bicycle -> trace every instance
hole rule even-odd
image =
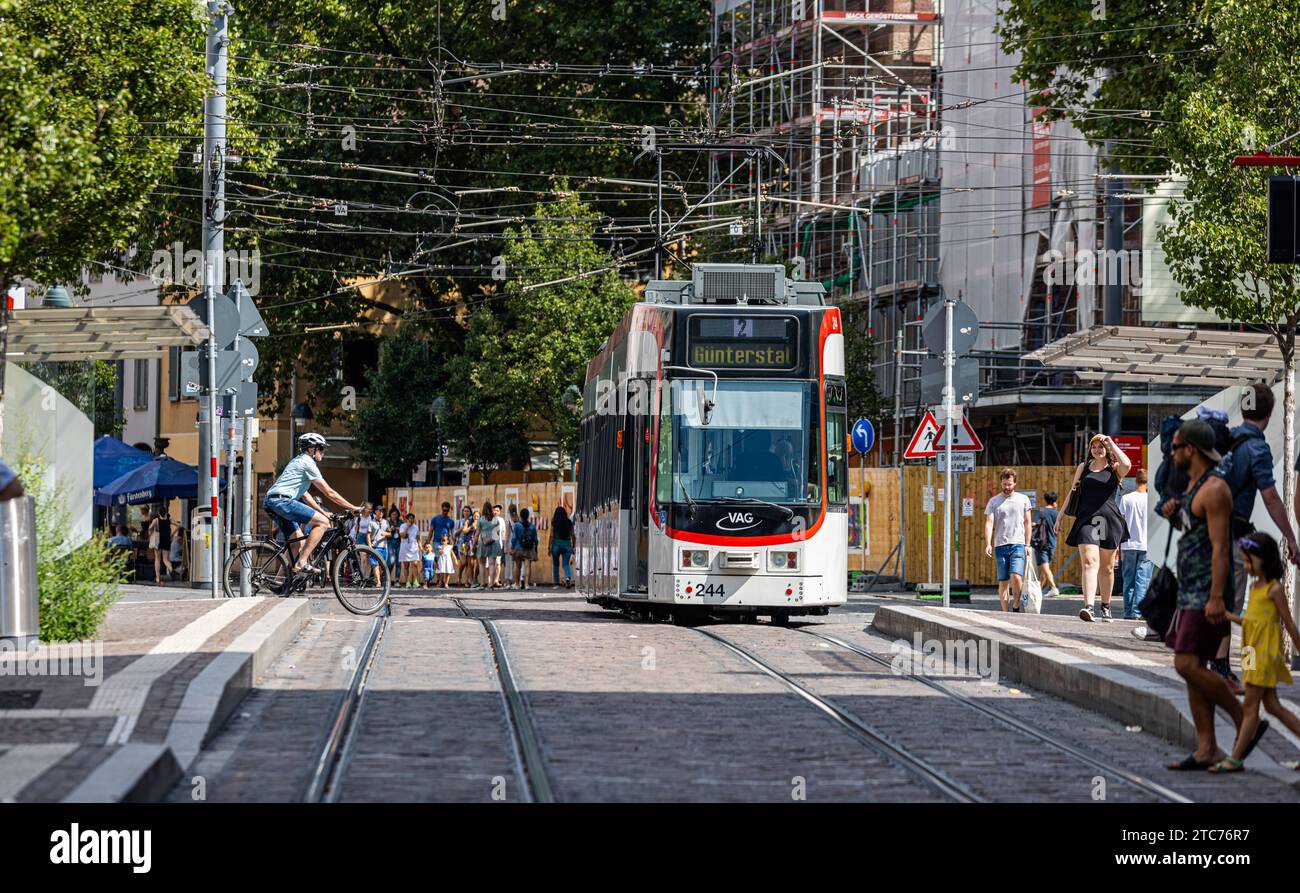
[[[325,533],[313,556],[327,574],[335,595],[348,611],[362,616],[377,613],[387,603],[391,585],[391,575],[382,555],[370,547],[355,543],[348,534],[345,526],[350,513],[335,513],[330,515],[331,526]],[[246,574],[250,594],[255,596],[264,594],[285,595],[306,590],[313,581],[322,586],[324,573],[303,573],[295,569],[288,543],[281,546],[266,539],[240,546],[228,557],[224,570],[223,587],[226,597],[241,595],[241,582]]]

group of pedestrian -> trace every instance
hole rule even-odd
[[[1261,706],[1293,732],[1300,735],[1300,720],[1281,704],[1275,687],[1292,679],[1284,654],[1284,634],[1300,649],[1300,632],[1291,615],[1282,583],[1286,559],[1300,565],[1300,547],[1273,478],[1273,457],[1264,434],[1275,404],[1271,389],[1258,383],[1243,391],[1241,426],[1228,430],[1223,416],[1206,412],[1177,426],[1166,457],[1180,476],[1156,507],[1181,534],[1177,544],[1175,608],[1167,630],[1134,629],[1139,638],[1162,638],[1174,654],[1174,667],[1185,682],[1197,740],[1195,751],[1169,769],[1237,773],[1270,724],[1258,717]],[[1082,621],[1110,621],[1115,569],[1119,565],[1124,619],[1142,619],[1139,608],[1153,575],[1147,536],[1147,474],[1139,470],[1135,490],[1116,500],[1131,463],[1110,437],[1098,433],[1089,442],[1089,457],[1076,468],[1065,510],[1056,510],[1056,494],[1048,493],[1032,527],[1030,500],[1015,491],[1015,471],[1003,469],[1000,492],[986,506],[986,554],[996,559],[1002,610],[1019,610],[1026,555],[1031,546],[1052,596],[1058,593],[1049,569],[1064,515],[1075,519],[1065,542],[1078,549],[1082,573]],[[1237,730],[1231,755],[1219,761],[1214,728],[1215,707],[1226,710]],[[1282,542],[1254,528],[1251,520],[1257,495],[1282,534]],[[1232,622],[1242,626],[1242,680],[1236,677],[1229,662]],[[1294,510],[1300,520],[1300,494]]]
[[[530,509],[511,505],[508,513],[489,499],[479,511],[463,506],[459,519],[452,517],[452,504],[443,501],[440,512],[430,520],[426,538],[413,512],[403,516],[395,506],[385,515],[381,508],[367,503],[348,531],[358,543],[369,545],[382,555],[399,586],[448,589],[454,585],[478,589],[515,588],[527,590],[531,582],[531,565],[538,559],[539,531]],[[551,552],[554,585],[572,587],[573,524],[564,507],[558,505],[552,518]],[[559,578],[562,566],[564,581]]]
[[[1251,520],[1256,496],[1262,496],[1267,511],[1283,535],[1287,559],[1300,564],[1300,551],[1272,474],[1273,458],[1264,434],[1275,403],[1271,389],[1258,384],[1246,389],[1242,403],[1243,424],[1230,431],[1231,441],[1225,452],[1211,423],[1200,417],[1183,422],[1172,437],[1172,459],[1177,469],[1187,474],[1187,489],[1163,502],[1160,510],[1181,533],[1176,558],[1177,608],[1163,640],[1174,653],[1174,667],[1185,682],[1197,739],[1195,751],[1170,769],[1237,773],[1270,725],[1258,717],[1261,705],[1295,734],[1300,734],[1300,720],[1283,706],[1276,695],[1276,685],[1293,681],[1283,650],[1283,633],[1300,649],[1300,634],[1291,615],[1281,581],[1284,573],[1284,554],[1276,538],[1254,529]],[[1235,723],[1236,735],[1231,755],[1216,762],[1218,750],[1214,726],[1216,706],[1225,710]],[[1228,663],[1233,622],[1242,626],[1242,680],[1237,680]]]

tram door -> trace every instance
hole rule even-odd
[[[629,552],[627,566],[628,590],[636,592],[648,592],[649,564],[648,495],[650,464],[650,415],[644,409],[640,411],[630,411],[626,419],[626,439],[630,442],[624,456],[630,471],[629,515],[630,521]]]

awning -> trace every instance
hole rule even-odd
[[[1084,381],[1217,387],[1237,386],[1257,381],[1272,385],[1284,372],[1281,355],[1272,337],[1266,334],[1214,330],[1121,326],[1094,326],[1087,330],[1072,334],[1024,355],[1023,360],[1041,362],[1046,366],[1072,369]]]
[[[10,312],[8,341],[5,359],[12,362],[143,359],[157,357],[160,352],[172,347],[192,347],[208,337],[207,327],[193,311],[184,305],[157,305],[149,306],[46,308],[19,309]]]

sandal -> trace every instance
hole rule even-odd
[[[1208,769],[1213,765],[1213,761],[1202,763],[1196,760],[1194,754],[1188,756],[1178,763],[1168,764],[1166,768],[1172,771],[1203,771]]]
[[[319,575],[322,571],[309,563],[300,567],[294,567],[294,574],[305,575]]]
[[[1242,761],[1249,757],[1262,737],[1269,727],[1269,721],[1261,719],[1255,734],[1243,752]]]
[[[1232,757],[1228,757],[1212,766],[1207,771],[1217,774],[1223,774],[1239,772],[1243,771],[1243,762]]]

